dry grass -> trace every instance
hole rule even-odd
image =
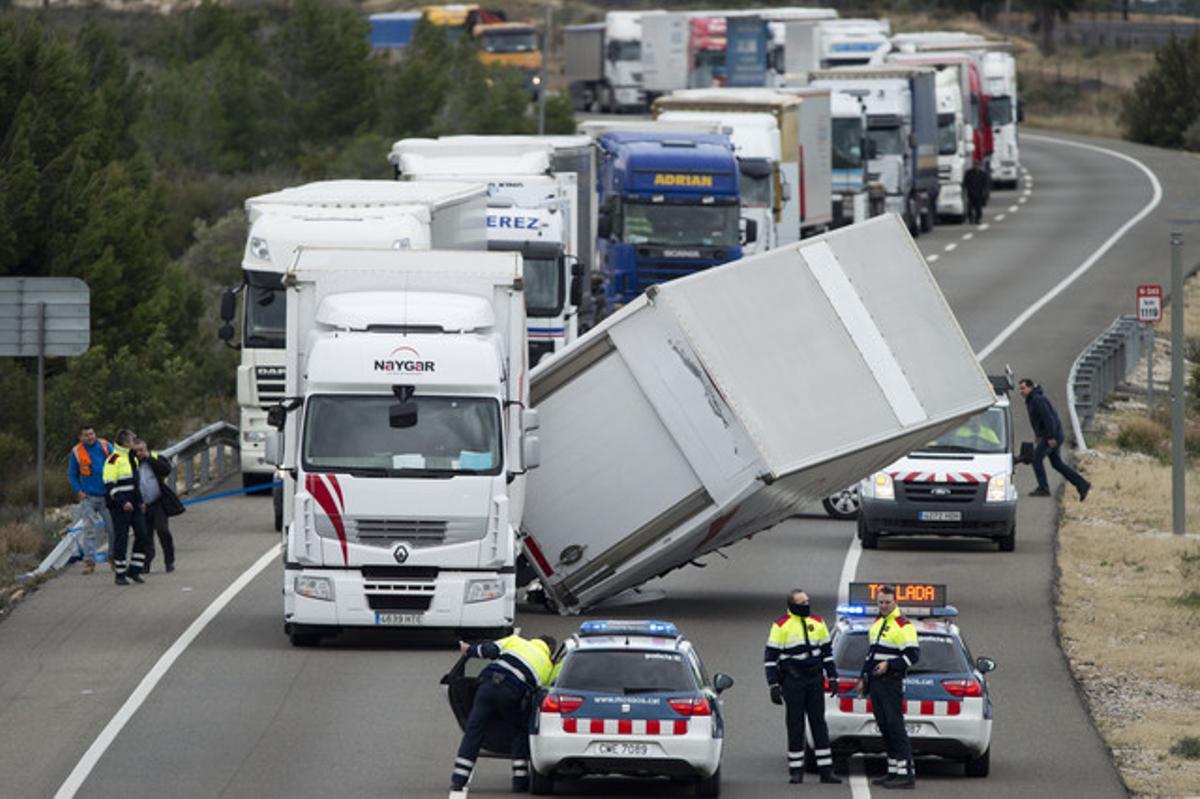
[[[7,588],[15,579],[18,574],[32,569],[45,554],[50,540],[44,535],[40,534],[33,524],[19,520],[0,521],[0,592]]]

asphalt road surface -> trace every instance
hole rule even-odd
[[[171,646],[214,600],[276,544],[266,500],[239,498],[198,505],[176,521],[180,567],[174,575],[151,574],[146,585],[117,589],[104,573],[85,578],[74,569],[38,590],[0,628],[0,795],[161,796],[444,796],[459,735],[437,681],[456,659],[449,643],[353,634],[315,650],[292,649],[281,629],[281,564],[276,557],[183,645]],[[1075,355],[1118,314],[1132,309],[1135,284],[1168,281],[1168,218],[1199,215],[1200,158],[1118,143],[1094,142],[1138,157],[1163,183],[1162,203],[1071,284],[1001,342],[995,342],[1015,318],[1035,306],[1154,198],[1153,183],[1137,166],[1108,154],[1026,134],[1021,155],[1029,174],[1016,191],[995,191],[982,228],[943,226],[918,241],[972,343],[991,370],[1006,364],[1042,382],[1065,415],[1065,376]],[[999,553],[993,545],[953,539],[889,543],[861,555],[852,574],[860,579],[920,579],[946,583],[971,648],[1000,664],[990,681],[996,705],[990,778],[969,780],[957,765],[929,762],[918,765],[919,790],[936,796],[1115,797],[1126,793],[1070,677],[1056,640],[1053,598],[1055,503],[1049,499],[1022,498],[1015,553]],[[671,619],[695,642],[710,671],[726,671],[738,682],[725,696],[724,796],[775,797],[801,793],[786,783],[782,713],[769,703],[760,658],[769,623],[783,611],[782,594],[794,585],[807,589],[818,613],[831,616],[854,533],[853,523],[829,521],[818,513],[798,517],[708,560],[705,569],[687,568],[651,585],[668,593],[662,601],[600,614]],[[617,779],[563,784],[564,792],[596,796],[684,795],[682,787]],[[879,773],[883,761],[855,758],[845,786],[803,785],[806,794],[869,796],[862,772]],[[484,760],[473,780],[473,797],[508,796],[509,763]],[[519,621],[527,634],[569,635],[580,620],[524,612]],[[133,713],[119,711],[151,670],[159,678]],[[1017,401],[1018,438],[1029,438],[1024,411]],[[1022,493],[1033,486],[1026,469],[1018,476]],[[824,390],[837,391],[837,375],[832,373]]]

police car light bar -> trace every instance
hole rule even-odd
[[[900,606],[901,612],[906,616],[913,618],[953,618],[959,615],[956,607],[949,605],[938,607],[916,607]],[[837,616],[848,617],[865,617],[878,615],[878,607],[874,605],[856,604],[839,604],[836,610]]]
[[[665,637],[677,637],[679,633],[675,625],[671,622],[650,620],[599,620],[585,622],[580,626],[579,635],[584,636],[611,635],[635,635]]]

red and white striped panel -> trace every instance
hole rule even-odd
[[[987,483],[992,475],[986,473],[966,472],[948,472],[926,471],[898,472],[889,473],[892,478],[904,482],[931,482],[965,484]]]
[[[642,719],[589,719],[569,717],[561,717],[562,731],[568,733],[603,735],[644,735],[679,736],[688,734],[689,725],[687,719],[668,720]]]
[[[917,700],[905,700],[903,712],[905,716],[959,716],[962,710],[962,702],[957,700],[949,701]],[[838,701],[838,710],[844,713],[855,713],[866,714],[873,713],[872,703],[868,698],[840,697]]]

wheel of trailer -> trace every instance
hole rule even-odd
[[[531,762],[530,767],[530,789],[532,794],[537,795],[554,795],[554,779],[552,774],[543,774],[533,767]]]
[[[857,486],[847,488],[822,500],[822,505],[827,515],[837,520],[850,520],[858,517],[860,506]]]
[[[277,485],[272,488],[273,511],[274,519],[274,528],[276,532],[281,532],[283,528],[283,490],[281,485]]]
[[[864,518],[860,513],[858,520],[858,536],[864,549],[877,549],[878,545],[878,533],[869,530]]]
[[[721,770],[719,765],[711,776],[698,778],[696,785],[696,795],[708,797],[719,796],[721,787]]]
[[[922,233],[927,233],[931,232],[934,226],[934,212],[933,203],[927,198],[921,203],[920,224],[920,229]]]
[[[920,232],[917,205],[914,197],[910,196],[906,200],[905,204],[904,221],[910,233],[914,237],[918,237]]]
[[[1011,552],[1015,550],[1015,538],[1016,529],[1015,527],[1015,523],[1008,533],[1008,534],[995,540],[997,541],[999,550],[1003,552]]]
[[[990,746],[983,754],[976,758],[969,758],[965,763],[965,775],[969,777],[980,778],[987,777],[990,770]]]

